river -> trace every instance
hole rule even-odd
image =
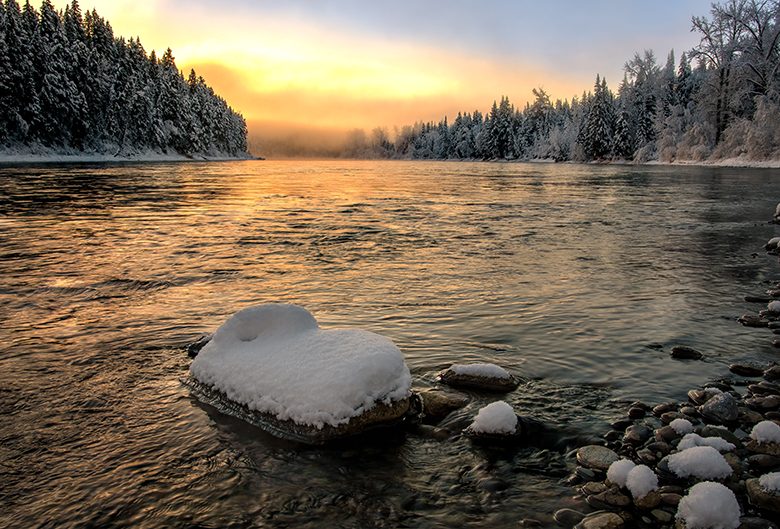
[[[779,277],[777,259],[765,255],[761,245],[780,230],[767,223],[778,201],[777,170],[716,168],[363,161],[247,161],[241,162],[0,167],[0,505],[0,527],[516,527],[524,517],[548,521],[552,509],[577,503],[564,481],[573,468],[570,450],[601,433],[636,399],[652,404],[684,397],[688,389],[729,375],[727,365],[736,361],[766,363],[777,358],[766,332],[742,328],[734,321],[742,312],[762,308],[742,301]],[[498,450],[475,447],[465,438],[438,440],[408,433],[314,449],[279,440],[196,401],[181,383],[190,362],[183,348],[242,307],[272,301],[294,302],[308,308],[324,327],[362,327],[392,338],[404,353],[417,387],[433,386],[436,372],[454,362],[495,362],[523,377],[520,389],[504,397],[519,413],[540,419],[560,434],[555,445]],[[443,423],[455,431],[495,397],[471,392],[471,404]],[[706,356],[700,363],[670,360],[669,349],[675,344],[691,345]]]

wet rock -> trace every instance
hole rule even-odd
[[[769,381],[780,380],[780,366],[774,365],[765,370],[763,374],[764,378]]]
[[[780,421],[780,412],[776,411],[769,411],[765,413],[764,412],[764,417],[768,420],[772,420],[778,422]]]
[[[544,525],[542,521],[535,519],[530,518],[526,518],[519,521],[519,527],[524,528],[534,528],[541,527]]]
[[[198,340],[186,346],[186,352],[190,358],[195,358],[205,345],[211,341],[213,334],[207,334],[202,336]]]
[[[768,296],[754,295],[744,295],[744,301],[750,303],[768,303],[773,299]]]
[[[447,392],[435,389],[425,390],[419,392],[423,405],[423,420],[428,423],[434,423],[438,422],[444,418],[450,413],[465,406],[469,401],[468,397],[462,394],[451,392]]]
[[[683,418],[688,419],[685,415],[679,412],[673,411],[663,413],[660,418],[663,424],[669,424],[674,420],[679,418]]]
[[[776,513],[780,513],[780,495],[773,492],[768,492],[761,487],[758,478],[747,479],[746,483],[747,493],[751,503],[752,504],[759,507]]]
[[[745,425],[752,426],[765,419],[760,413],[746,408],[739,407],[739,413],[738,420],[741,424]]]
[[[780,329],[780,321],[772,321],[774,322],[769,322],[767,323],[767,327],[774,330],[775,329]]]
[[[677,403],[671,402],[660,404],[652,408],[652,413],[657,417],[659,417],[665,413],[671,411],[675,411],[678,407]],[[777,377],[780,378],[780,370]]]
[[[779,467],[780,467],[780,457],[767,454],[755,454],[747,457],[747,462],[750,467],[762,471],[770,471]]]
[[[705,402],[701,407],[699,411],[705,419],[721,423],[727,423],[736,422],[738,415],[738,409],[736,399],[728,393],[724,393],[716,395]]]
[[[780,289],[774,288],[770,289],[768,289],[767,292],[768,296],[772,299],[775,299],[780,298]]]
[[[486,478],[481,480],[477,484],[477,489],[487,492],[496,493],[508,489],[510,485],[507,482],[497,478]]]
[[[680,486],[674,485],[666,485],[659,487],[658,492],[662,494],[669,494],[667,493],[676,494],[682,494],[685,492],[685,488]]]
[[[581,489],[582,493],[587,496],[592,495],[600,494],[604,492],[608,489],[607,485],[602,482],[597,482],[589,482],[582,486]]]
[[[647,465],[651,465],[657,461],[658,459],[654,453],[650,450],[646,449],[641,449],[636,452],[636,456],[644,463]]]
[[[732,469],[735,475],[739,475],[743,468],[742,460],[736,454],[732,453],[727,453],[722,455],[726,461]]]
[[[714,393],[704,391],[704,390],[695,389],[691,390],[687,393],[688,397],[694,404],[701,405],[714,396]]]
[[[575,469],[575,474],[580,478],[585,481],[593,481],[597,477],[595,472],[593,470],[580,466]]]
[[[601,493],[589,496],[586,498],[586,502],[594,508],[621,508],[626,507],[631,504],[631,500],[626,494],[622,494],[616,486]]]
[[[682,498],[682,494],[671,492],[666,492],[664,493],[660,493],[661,503],[668,506],[673,507],[677,507]]]
[[[512,375],[504,376],[491,376],[460,372],[451,367],[443,371],[439,374],[438,379],[441,383],[454,387],[475,389],[479,390],[495,392],[509,392],[515,390],[519,385],[518,379]]]
[[[768,321],[754,314],[746,313],[739,317],[737,321],[743,325],[743,326],[755,328],[762,328],[768,326]]]
[[[603,436],[605,440],[609,443],[611,443],[617,441],[621,439],[623,434],[619,431],[615,430],[610,430],[608,433]]]
[[[668,443],[656,441],[646,445],[646,449],[650,450],[655,454],[661,454],[662,456],[667,455],[672,452],[672,447]]]
[[[728,367],[731,372],[740,376],[751,377],[759,377],[763,376],[763,369],[754,366],[742,364],[732,364]]]
[[[577,451],[576,457],[579,464],[587,468],[603,471],[606,471],[612,463],[618,460],[619,456],[612,450],[606,447],[597,445],[589,445],[579,448]]]
[[[752,439],[750,439],[745,445],[748,450],[752,452],[760,454],[765,454],[780,457],[780,444],[776,443],[760,443]]]
[[[756,384],[752,384],[748,386],[748,390],[753,394],[758,396],[771,395],[780,395],[780,387],[776,384],[766,381],[762,381]]]
[[[665,524],[670,523],[674,518],[672,514],[664,510],[660,509],[654,509],[651,513],[652,517],[659,522]]]
[[[673,346],[671,353],[671,357],[675,359],[682,360],[699,360],[703,358],[703,354],[690,347],[686,346]]]
[[[634,425],[627,428],[622,442],[636,445],[643,443],[652,436],[652,431],[644,425]]]
[[[567,528],[572,528],[579,523],[585,518],[585,514],[572,509],[565,508],[557,511],[553,514],[553,519],[561,526]]]
[[[612,422],[610,425],[611,428],[622,432],[627,428],[633,424],[633,420],[629,419],[622,419]]]
[[[438,428],[434,426],[426,424],[419,424],[414,428],[415,433],[423,437],[435,440],[442,441],[449,439],[452,434],[452,431],[442,428]]]
[[[635,499],[634,503],[638,509],[649,510],[654,509],[659,506],[661,502],[661,498],[660,494],[656,491],[651,491],[641,498]]]
[[[778,348],[780,348],[780,338],[774,338],[771,343],[772,346]]]
[[[622,517],[617,514],[609,512],[598,512],[587,515],[581,522],[575,526],[575,529],[621,529],[624,527],[625,523]]]
[[[693,419],[697,419],[701,416],[699,412],[694,407],[690,406],[684,406],[680,409],[680,413],[684,415],[686,419],[695,423],[698,421],[693,421]]]
[[[749,408],[762,412],[777,410],[780,406],[780,396],[776,395],[768,395],[770,396],[757,397],[745,399],[744,402]]]
[[[667,425],[655,430],[655,439],[660,442],[668,442],[673,440],[679,437],[676,431],[670,426]]]
[[[633,407],[628,410],[628,416],[629,418],[634,420],[644,418],[646,414],[646,410],[642,408],[637,407]]]
[[[778,526],[774,523],[770,521],[763,518],[753,517],[742,517],[740,520],[741,523],[738,529],[778,529]]]

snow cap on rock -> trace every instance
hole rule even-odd
[[[759,483],[766,492],[773,493],[777,494],[780,490],[780,472],[773,472],[766,474],[762,475],[759,479]]]
[[[627,487],[635,499],[641,499],[650,492],[658,488],[658,479],[656,474],[650,468],[645,465],[639,465],[630,470],[626,478],[626,489]]]
[[[676,518],[684,521],[686,529],[735,529],[739,527],[741,514],[738,502],[733,492],[722,484],[711,482],[703,482],[695,485],[691,488],[687,496],[682,499],[679,504]]]
[[[780,442],[780,425],[772,421],[766,420],[758,423],[754,426],[749,437],[759,443],[776,443]]]
[[[722,455],[714,448],[710,446],[696,446],[684,450],[678,453],[668,456],[667,460],[669,469],[680,478],[693,477],[700,479],[722,479],[727,477],[732,474],[732,469]]]
[[[736,448],[734,444],[727,442],[726,440],[719,437],[702,437],[694,433],[689,433],[683,437],[677,447],[681,451],[698,446],[709,446],[714,448],[720,452],[728,452],[733,450]]]
[[[512,407],[507,403],[503,401],[496,401],[480,409],[474,421],[467,429],[473,433],[496,434],[514,434],[517,427],[517,417]]]
[[[635,463],[628,459],[624,458],[614,462],[610,465],[607,471],[607,479],[611,482],[621,487],[625,487],[628,473],[636,467]]]
[[[680,418],[670,421],[669,425],[678,435],[682,435],[687,434],[693,432],[693,425],[689,420]]]

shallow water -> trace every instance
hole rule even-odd
[[[577,504],[562,481],[571,469],[570,449],[603,431],[635,399],[651,403],[683,398],[688,388],[728,375],[727,364],[736,361],[766,362],[776,359],[766,332],[741,328],[734,319],[752,307],[741,299],[779,277],[777,262],[760,249],[779,229],[766,223],[779,199],[776,170],[451,163],[308,161],[218,163],[0,167],[0,527],[514,527],[526,516],[548,521],[553,508]],[[556,432],[556,445],[498,451],[475,447],[463,439],[435,440],[411,433],[315,449],[280,441],[194,400],[180,381],[190,365],[183,348],[243,306],[270,301],[297,302],[312,311],[323,326],[359,326],[387,335],[403,349],[417,386],[431,385],[436,371],[457,360],[499,363],[525,377],[519,390],[505,398],[520,412],[543,420]],[[443,424],[457,432],[491,397],[472,394],[472,403]],[[673,344],[689,344],[705,353],[704,362],[675,362],[667,354]]]

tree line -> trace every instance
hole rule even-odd
[[[154,51],[147,54],[139,39],[115,37],[110,24],[93,10],[83,14],[76,0],[59,13],[48,0],[44,0],[39,12],[26,2],[22,9],[15,0],[0,1],[0,148],[11,149],[92,152],[122,155],[151,151],[192,155],[244,155],[247,149],[245,120],[208,86],[193,70],[186,79],[178,69],[170,48],[159,59]]]
[[[452,121],[422,122],[397,130],[392,140],[384,129],[375,129],[369,136],[357,130],[351,137],[344,155],[359,157],[434,159],[552,159],[558,161],[631,160],[641,162],[657,159],[663,161],[742,157],[760,160],[780,158],[780,0],[731,0],[712,6],[710,17],[693,17],[692,24],[701,39],[698,45],[675,60],[674,51],[670,52],[665,63],[660,64],[652,51],[639,52],[625,64],[625,74],[615,93],[608,86],[606,80],[597,75],[593,89],[569,100],[553,102],[543,88],[533,90],[533,99],[522,108],[515,108],[506,96],[494,102],[488,114],[477,111],[459,113]]]

